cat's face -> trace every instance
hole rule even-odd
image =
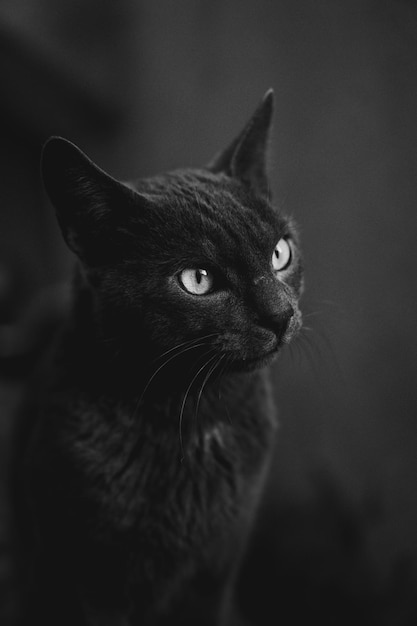
[[[199,345],[213,361],[219,356],[238,369],[252,369],[269,361],[283,344],[288,343],[300,328],[301,318],[298,303],[302,287],[301,255],[295,225],[271,206],[262,187],[264,180],[257,156],[257,171],[248,169],[247,155],[239,155],[239,143],[231,152],[234,162],[231,166],[227,151],[205,170],[184,170],[126,185],[118,183],[99,170],[71,144],[55,138],[49,145],[55,152],[49,188],[67,242],[81,259],[86,274],[95,291],[100,320],[107,320],[107,331],[146,345],[154,357],[182,347],[190,352]],[[259,146],[250,144],[247,132],[243,139],[254,153],[259,152]],[[56,162],[66,163],[57,170]]]
[[[139,200],[137,210],[142,215],[138,220],[132,219],[129,227],[137,244],[127,248],[123,262],[109,273],[100,268],[100,287],[109,298],[123,300],[126,308],[140,308],[140,318],[148,336],[160,352],[192,339],[209,335],[208,344],[240,366],[250,367],[263,362],[291,339],[300,327],[301,319],[298,304],[302,283],[301,260],[296,230],[290,221],[279,215],[266,200],[256,197],[239,184],[223,175],[188,170],[184,173],[174,173],[145,185],[150,203],[144,208]]]

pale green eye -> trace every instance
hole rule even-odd
[[[182,287],[188,292],[194,295],[205,295],[211,291],[213,284],[213,278],[210,272],[204,269],[196,269],[183,269],[179,275],[179,281]]]
[[[278,272],[283,270],[287,268],[291,261],[291,248],[287,239],[281,238],[275,247],[272,257],[272,265],[274,270]]]

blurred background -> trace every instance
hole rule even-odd
[[[15,348],[16,328],[24,327],[34,301],[41,301],[69,276],[72,263],[39,180],[39,160],[42,143],[53,133],[70,138],[112,175],[126,180],[179,166],[204,164],[240,130],[269,86],[275,88],[276,112],[271,155],[271,180],[276,203],[300,223],[306,266],[305,337],[278,360],[274,374],[282,421],[274,464],[240,582],[241,609],[249,625],[299,624],[318,619],[323,624],[417,624],[417,296],[416,292],[417,180],[417,4],[411,0],[187,0],[178,2],[139,0],[3,0],[0,5],[0,200],[0,343]],[[5,493],[13,416],[24,382],[21,377],[4,373],[0,381],[0,596],[6,617],[9,593],[8,505]]]

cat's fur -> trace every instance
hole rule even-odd
[[[126,184],[113,180],[70,143],[55,137],[45,145],[42,161],[43,182],[56,210],[65,241],[79,259],[75,283],[73,309],[37,405],[35,424],[26,456],[25,485],[33,528],[33,560],[25,602],[27,623],[62,625],[208,624],[229,623],[227,613],[233,582],[266,473],[277,422],[267,366],[277,351],[295,335],[301,324],[298,302],[302,287],[301,257],[295,225],[270,204],[266,167],[266,155],[273,108],[273,92],[268,92],[240,136],[205,168],[183,170]],[[188,293],[181,282],[182,270],[203,267],[214,279],[214,288],[203,296]],[[271,259],[277,242],[283,238],[291,242],[291,264],[282,272],[274,271]]]

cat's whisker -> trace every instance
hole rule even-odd
[[[217,358],[217,353],[211,357],[199,368],[197,372],[193,377],[184,394],[183,400],[181,405],[179,417],[179,437],[181,453],[181,463],[184,459],[183,439],[182,434],[182,424],[184,411],[187,399],[194,383],[200,374],[213,360]]]
[[[344,380],[345,377],[343,372],[333,344],[330,338],[323,328],[312,328],[306,330],[310,330],[310,334],[305,335],[306,341],[308,337],[311,342],[312,336],[316,339],[321,340],[315,342],[315,346],[319,354],[322,359],[330,357],[333,363],[334,367],[337,372],[339,376],[340,380]],[[324,352],[326,353],[324,356]]]
[[[221,385],[223,378],[226,374],[232,363],[233,358],[229,355],[227,355],[224,363],[222,368],[218,375],[218,397],[220,402],[222,400],[221,391]],[[230,415],[229,417],[229,422],[230,420]]]
[[[298,367],[302,364],[305,359],[304,356],[302,342],[303,344],[303,327],[293,340],[286,345],[286,349],[291,359]]]
[[[138,407],[142,401],[145,394],[154,379],[160,371],[174,359],[193,349],[204,346],[207,346],[208,344],[204,342],[199,343],[188,346],[180,351],[172,355],[161,364],[154,372],[151,376],[144,388],[138,401],[133,415],[135,415]]]
[[[219,371],[217,375],[218,389],[218,395],[220,401],[221,399],[221,384],[223,376],[225,373],[230,363],[230,355],[224,355],[225,359],[222,366]]]
[[[327,319],[334,320],[335,316],[344,319],[346,315],[345,309],[339,302],[327,299],[310,300],[307,306],[313,308],[302,315],[304,319],[313,318],[314,327],[303,326],[303,330],[308,332],[304,334],[303,341],[306,342],[305,337],[307,333],[314,336],[315,344],[315,349],[320,354],[320,358],[330,358],[341,380],[344,380],[344,375],[332,341],[330,336],[332,325],[327,322]]]
[[[226,374],[231,365],[232,365],[233,359],[231,355],[227,355],[225,361],[221,370],[219,374],[218,375],[218,392],[219,402],[221,399],[221,383],[223,378]],[[225,408],[230,425],[232,422],[228,408],[226,403],[224,403]]]
[[[179,352],[177,352],[164,361],[151,376],[136,403],[130,419],[130,426],[127,433],[129,436],[135,425],[135,416],[146,392],[152,382],[157,375],[163,368],[177,357],[178,357],[194,348],[209,345],[205,343],[200,343],[185,347]],[[138,441],[136,440],[127,456],[127,458],[122,467],[117,470],[115,477],[116,478],[123,474],[134,456],[138,446]],[[204,356],[208,355],[206,352]]]
[[[174,351],[179,349],[185,346],[190,346],[190,347],[195,343],[200,341],[204,341],[208,339],[212,338],[218,335],[218,333],[211,333],[206,335],[192,339],[193,340],[188,340],[173,347],[167,350],[156,357],[155,361],[156,361],[160,359]]]
[[[231,416],[227,404],[224,404],[228,420],[231,426],[233,424]]]
[[[304,313],[303,314],[303,320],[309,319],[313,317],[316,318],[321,316],[323,312],[319,311],[310,311],[312,312]]]
[[[300,349],[303,356],[308,363],[312,371],[316,377],[318,376],[319,362],[322,358],[322,354],[320,348],[314,340],[315,336],[309,332],[304,332],[299,334],[298,341],[294,343]]]
[[[221,354],[218,359],[210,368],[202,383],[197,399],[195,413],[195,420],[198,421],[198,412],[201,399],[203,391],[210,377],[215,370],[219,365],[224,358],[225,358],[225,354]]]
[[[286,347],[286,352],[289,356],[289,357],[293,363],[294,362],[297,355],[298,361],[299,364],[299,347],[297,341],[291,341]]]

